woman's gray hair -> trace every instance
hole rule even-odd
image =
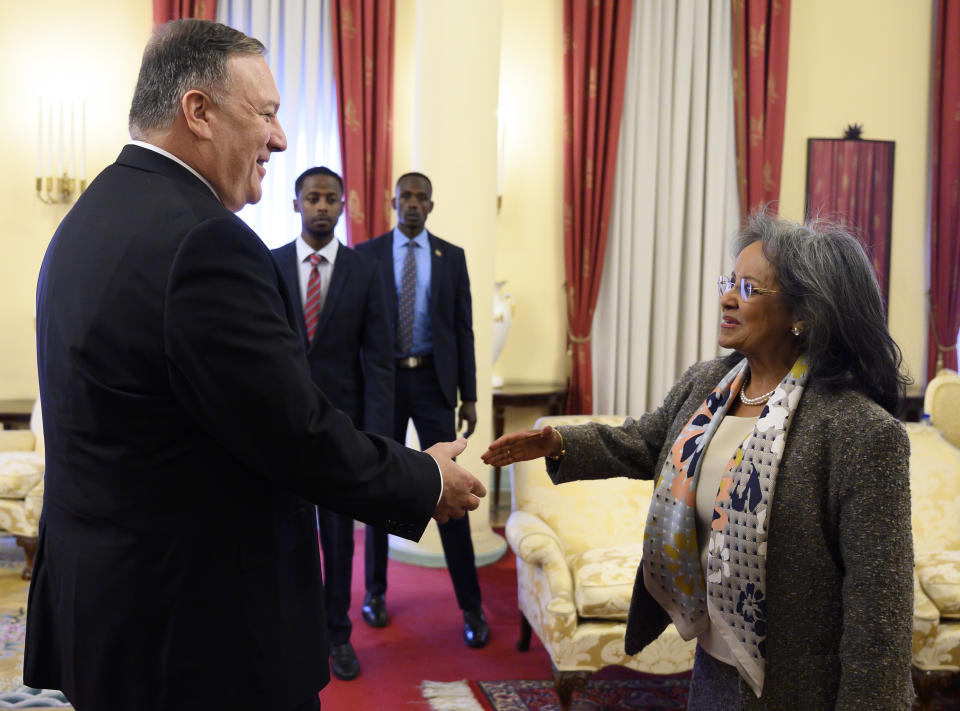
[[[129,115],[129,131],[134,138],[142,138],[147,131],[170,128],[180,109],[182,97],[190,90],[204,91],[216,102],[220,102],[228,89],[230,78],[226,62],[234,55],[263,55],[266,49],[260,41],[225,25],[208,21],[187,19],[172,21],[157,27],[145,49]]]
[[[859,241],[844,226],[818,219],[801,225],[760,211],[749,216],[734,244],[735,255],[754,242],[760,241],[763,254],[774,268],[778,287],[791,313],[805,325],[800,335],[809,358],[811,385],[830,389],[848,387],[862,392],[893,414],[899,409],[908,379],[900,372],[902,353],[888,332],[881,292],[870,261]]]

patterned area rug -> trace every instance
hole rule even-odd
[[[13,537],[0,536],[0,709],[12,709],[29,708],[33,709],[70,708],[70,704],[59,691],[33,689],[23,685],[23,655],[26,620],[26,606],[29,583],[21,579],[20,574],[24,566],[24,555],[22,549],[17,546]]]
[[[434,711],[560,711],[560,705],[551,680],[507,680],[502,681],[459,682],[445,683],[425,682],[423,686],[424,696]],[[593,679],[574,693],[571,711],[612,711],[631,710],[682,711],[686,709],[689,674],[649,676],[626,679]]]
[[[586,685],[574,693],[571,711],[587,711],[644,710],[681,711],[686,710],[689,675],[656,676],[618,680],[589,680]],[[552,681],[519,681],[477,682],[491,708],[497,711],[559,711],[560,705]]]

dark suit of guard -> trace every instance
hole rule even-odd
[[[334,237],[329,245],[336,249],[332,275],[313,339],[308,343],[302,308],[298,313],[297,324],[304,343],[313,380],[334,405],[350,416],[358,428],[386,436],[392,436],[394,374],[393,339],[387,316],[383,286],[376,264],[338,243]],[[342,645],[349,641],[352,628],[349,615],[353,555],[354,551],[353,519],[319,507],[318,512],[324,561],[326,613],[331,645]],[[285,280],[290,300],[298,304],[302,302],[299,273],[298,239],[272,251]],[[367,526],[367,536],[378,529]],[[303,241],[304,250],[313,250]]]
[[[462,401],[476,401],[476,381],[471,296],[464,250],[426,231],[429,248],[430,275],[429,304],[429,330],[433,347],[430,353],[394,353],[399,358],[412,355],[425,357],[421,366],[413,368],[397,367],[393,433],[398,442],[405,442],[407,422],[412,418],[422,448],[456,437],[455,413],[458,391]],[[468,519],[467,515],[438,526],[448,569],[460,608],[465,611],[478,610],[481,605],[481,595]],[[356,252],[376,259],[385,286],[391,333],[396,333],[399,289],[395,273],[394,242],[397,238],[395,229],[356,247]],[[388,545],[387,532],[381,531],[375,544],[371,546],[368,538],[366,550],[367,593],[381,596],[386,589],[387,551]]]
[[[35,569],[29,596],[24,682],[34,687],[61,688],[80,711],[187,709],[291,709],[311,697],[328,679],[327,645],[314,503],[411,539],[420,537],[436,506],[441,482],[435,462],[428,454],[412,456],[390,439],[358,432],[315,386],[297,325],[301,305],[290,296],[269,250],[193,173],[167,157],[139,146],[126,146],[115,163],[97,177],[61,223],[43,259],[38,288],[37,346],[46,443],[46,490]]]

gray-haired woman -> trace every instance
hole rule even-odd
[[[698,638],[688,709],[910,709],[914,696],[910,676],[913,560],[908,467],[909,444],[903,427],[893,416],[905,386],[900,352],[887,330],[878,286],[867,257],[855,238],[836,226],[804,225],[755,214],[737,238],[735,272],[720,279],[721,306],[720,345],[734,350],[731,356],[692,365],[674,386],[658,409],[616,428],[594,424],[507,434],[490,445],[483,461],[496,466],[543,456],[554,483],[601,476],[656,478],[655,492],[647,516],[643,552],[628,619],[625,647],[637,654],[672,621],[684,638]]]

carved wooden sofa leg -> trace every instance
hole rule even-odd
[[[520,614],[520,637],[516,644],[516,648],[520,651],[528,651],[530,646],[532,627],[522,612]]]
[[[569,711],[572,704],[573,692],[585,685],[592,672],[588,671],[561,671],[554,668],[553,670],[554,686],[559,698],[561,711]]]
[[[38,544],[38,537],[30,537],[17,535],[15,538],[17,544],[22,547],[25,553],[26,561],[25,566],[21,574],[22,580],[30,580],[32,576],[35,556]]]
[[[914,709],[918,711],[932,711],[937,707],[933,703],[939,692],[944,692],[952,686],[958,680],[958,672],[943,670],[921,670],[914,666],[912,670],[912,677],[917,697]]]

